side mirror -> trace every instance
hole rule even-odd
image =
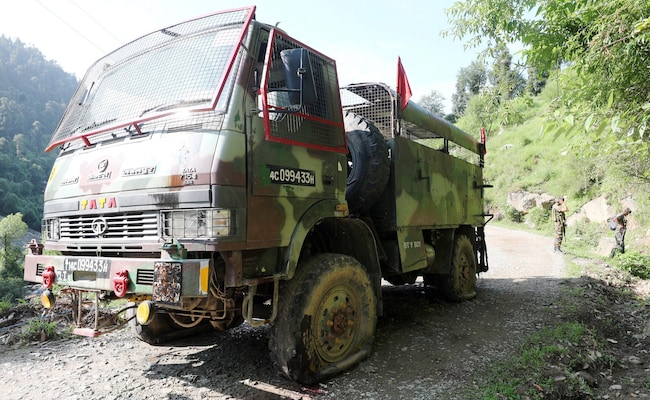
[[[302,48],[284,50],[279,53],[283,63],[285,78],[289,100],[291,104],[299,109],[302,105],[312,103],[318,100],[308,51]]]

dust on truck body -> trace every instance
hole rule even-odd
[[[128,321],[140,338],[152,344],[205,327],[226,330],[247,321],[251,325],[273,324],[269,348],[279,371],[291,379],[308,384],[327,378],[360,362],[370,354],[378,315],[382,315],[382,278],[394,284],[413,283],[419,277],[455,301],[475,297],[476,273],[487,270],[483,228],[486,220],[483,208],[483,143],[410,102],[403,107],[400,96],[384,84],[368,83],[339,87],[335,61],[279,30],[255,20],[255,6],[225,11],[180,23],[144,36],[112,52],[91,66],[73,97],[46,150],[60,149],[44,194],[43,244],[31,241],[25,265],[25,280],[44,283],[43,304],[52,305],[54,286],[73,293],[79,312],[96,312],[101,299],[129,298]],[[103,331],[96,318],[94,324],[75,331],[92,337]]]

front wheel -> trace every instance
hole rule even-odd
[[[320,254],[311,258],[301,266],[293,279],[284,283],[281,289],[278,315],[273,328],[269,345],[273,360],[283,375],[299,383],[310,385],[331,377],[355,365],[370,355],[375,332],[377,317],[376,307],[377,302],[369,275],[361,264],[352,257],[338,254]]]
[[[210,325],[205,321],[201,319],[194,319],[183,316],[166,313],[156,313],[149,324],[143,325],[136,320],[136,303],[126,303],[130,307],[126,311],[126,317],[133,333],[141,340],[152,345],[156,345],[183,337],[195,335],[206,331]]]

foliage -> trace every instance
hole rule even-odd
[[[538,207],[533,208],[526,214],[525,219],[526,223],[527,223],[537,230],[544,231],[552,231],[553,224],[551,221],[551,215],[550,210]]]
[[[567,357],[569,348],[572,344],[584,341],[589,334],[585,326],[577,322],[567,322],[552,328],[545,328],[529,337],[515,356],[503,361],[489,370],[480,388],[480,392],[477,397],[484,399],[505,399],[538,398],[545,397],[540,393],[554,393],[554,380],[548,378],[545,370],[550,362]],[[572,374],[567,374],[574,382],[569,383],[576,386],[584,386],[585,391],[589,390],[583,382]],[[582,360],[573,360],[575,364]],[[572,368],[568,364],[564,368]]]
[[[444,96],[436,90],[432,90],[428,95],[425,95],[420,98],[417,103],[423,107],[426,110],[439,117],[444,117]]]
[[[646,154],[647,146],[638,146],[639,142],[647,143],[650,137],[650,71],[647,67],[650,63],[650,3],[645,0],[616,0],[601,2],[586,0],[466,0],[456,2],[447,12],[452,28],[443,34],[466,39],[466,45],[474,47],[486,42],[489,51],[493,51],[504,44],[519,43],[523,45],[522,55],[526,64],[543,73],[549,73],[561,66],[574,72],[574,77],[562,86],[565,109],[562,116],[581,123],[589,134],[595,138],[608,134],[620,141],[619,147],[631,142],[638,143],[631,148],[640,156]],[[615,154],[619,148],[606,139],[598,151]]]
[[[496,51],[496,54],[492,69],[488,73],[489,80],[497,97],[502,101],[508,100],[519,96],[523,93],[526,86],[526,81],[519,73],[512,69],[512,57],[508,49],[505,45],[500,45]]]
[[[9,277],[0,279],[0,298],[3,302],[7,302],[12,304],[18,299],[22,299],[24,294],[25,288],[25,283],[22,277]]]
[[[9,300],[9,298],[2,298],[4,299],[0,300],[0,313],[3,313],[9,310],[12,306],[12,301]]]
[[[456,91],[452,96],[452,112],[456,115],[461,116],[465,114],[465,110],[471,97],[482,92],[486,86],[487,82],[487,71],[485,65],[478,61],[474,61],[467,67],[460,70],[457,77],[456,87]]]
[[[30,321],[27,327],[24,331],[22,335],[24,340],[34,340],[53,339],[57,338],[59,334],[57,330],[57,323],[53,321],[48,321],[44,319],[39,318],[35,318]]]
[[[0,39],[0,169],[3,173],[0,177],[0,215],[4,215],[21,212],[27,225],[36,230],[40,229],[43,203],[43,193],[50,169],[56,156],[56,152],[44,153],[45,148],[61,117],[77,85],[76,77],[65,72],[55,63],[47,60],[37,49],[27,47],[19,40],[13,41],[2,35]]]
[[[577,241],[592,249],[597,247],[602,237],[607,233],[604,229],[602,225],[588,220],[586,218],[582,218],[567,227],[567,238],[571,238],[572,241]]]
[[[524,221],[524,214],[523,214],[515,208],[509,205],[506,209],[505,214],[508,220],[514,222],[520,223]]]
[[[0,239],[2,247],[0,250],[0,278],[17,277],[22,276],[22,272],[19,263],[23,256],[23,252],[21,248],[13,244],[14,241],[24,236],[27,231],[27,226],[22,220],[22,213],[16,213],[0,219]]]
[[[614,266],[631,274],[642,279],[650,279],[650,255],[644,255],[636,251],[627,250],[626,252],[618,255],[613,261]]]

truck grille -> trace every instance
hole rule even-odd
[[[159,231],[158,227],[159,217],[159,213],[129,213],[131,214],[109,215],[91,215],[64,217],[60,219],[60,239],[65,240],[92,239],[104,238],[109,239],[150,238],[155,239],[159,237]]]

